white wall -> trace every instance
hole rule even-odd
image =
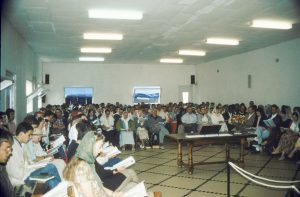
[[[227,103],[244,102],[248,104],[249,100],[254,100],[258,104],[272,104],[274,103],[279,105],[286,104],[293,106],[300,106],[300,39],[282,43],[265,48],[260,49],[246,53],[210,62],[196,66],[196,76],[198,84],[197,89],[197,102],[208,101],[220,102],[223,104]],[[248,89],[248,74],[252,75],[252,87]],[[276,62],[277,57],[279,61]]]
[[[16,74],[16,94],[15,101],[16,119],[18,123],[25,117],[26,113],[26,106],[25,85],[25,81],[28,80],[32,81],[33,76],[37,76],[38,64],[36,55],[19,34],[5,18],[1,17],[1,76],[5,76],[5,71],[8,70]],[[1,102],[1,110],[4,111],[6,110],[3,102]],[[1,92],[1,101],[4,101],[4,94],[5,93]],[[34,109],[35,111],[37,106],[35,101]]]
[[[43,63],[43,74],[50,74],[50,83],[48,87],[50,91],[47,95],[47,102],[50,104],[62,104],[64,101],[64,87],[94,87],[93,103],[109,102],[113,103],[118,101],[124,104],[132,104],[132,91],[134,86],[161,86],[162,92],[161,103],[178,102],[178,89],[180,85],[190,85],[190,76],[195,74],[195,66],[191,65],[142,65],[140,64],[126,65],[95,63]]]

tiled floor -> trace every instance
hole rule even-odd
[[[143,150],[134,152],[128,151],[123,151],[121,157],[126,157],[133,154],[137,162],[133,167],[141,180],[145,180],[145,184],[149,191],[161,191],[164,197],[179,197],[183,196],[188,197],[215,197],[227,195],[227,181],[226,164],[215,164],[196,166],[192,175],[189,175],[185,168],[181,168],[177,167],[177,144],[167,140],[164,150],[156,149]],[[267,178],[279,180],[291,180],[300,179],[299,167],[295,162],[290,160],[282,161],[278,161],[278,157],[271,157],[264,153],[258,154],[248,153],[245,157],[245,169],[250,172]],[[288,196],[288,190],[273,190],[250,183],[231,169],[231,196],[240,197],[258,197],[262,196],[267,197],[279,197]],[[209,146],[203,146],[194,148],[194,161],[213,161],[225,159],[225,150],[223,145],[211,145]],[[239,146],[231,146],[231,155],[234,159],[239,157]],[[184,145],[183,150],[183,159],[187,161],[187,149]]]

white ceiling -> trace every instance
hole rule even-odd
[[[300,37],[300,4],[298,0],[105,0],[9,0],[5,9],[5,16],[37,54],[46,61],[77,62],[80,55],[80,47],[90,46],[109,47],[113,49],[112,54],[103,54],[106,63],[145,63],[154,64],[158,63],[160,58],[175,58],[182,57],[185,64],[197,64],[261,48]],[[96,19],[88,19],[88,12],[90,8],[101,8],[139,10],[144,13],[143,19],[139,21]],[[275,30],[251,28],[248,23],[254,19],[276,19],[293,21],[293,30]],[[101,41],[83,40],[82,34],[86,32],[111,32],[124,34],[124,39],[120,41]],[[240,39],[240,46],[235,46],[206,45],[203,41],[208,37],[226,37]],[[207,51],[207,55],[203,57],[179,56],[176,51],[183,49],[199,49]]]

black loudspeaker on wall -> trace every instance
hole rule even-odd
[[[50,84],[50,75],[49,74],[45,74],[45,84]]]
[[[252,81],[252,77],[249,73],[248,78],[248,88],[252,88],[251,87],[252,83],[251,85]]]
[[[193,84],[194,86],[195,82],[195,75],[191,75],[191,84]]]

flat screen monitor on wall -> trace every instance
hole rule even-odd
[[[93,92],[93,88],[91,87],[65,87],[64,90],[65,97],[65,101],[67,105],[74,104],[80,104],[82,105],[87,104],[91,104],[92,102]]]
[[[142,86],[138,87],[133,87],[133,102],[136,103],[141,103],[141,102],[153,104],[159,104],[160,102],[161,92],[161,88],[158,86]]]

